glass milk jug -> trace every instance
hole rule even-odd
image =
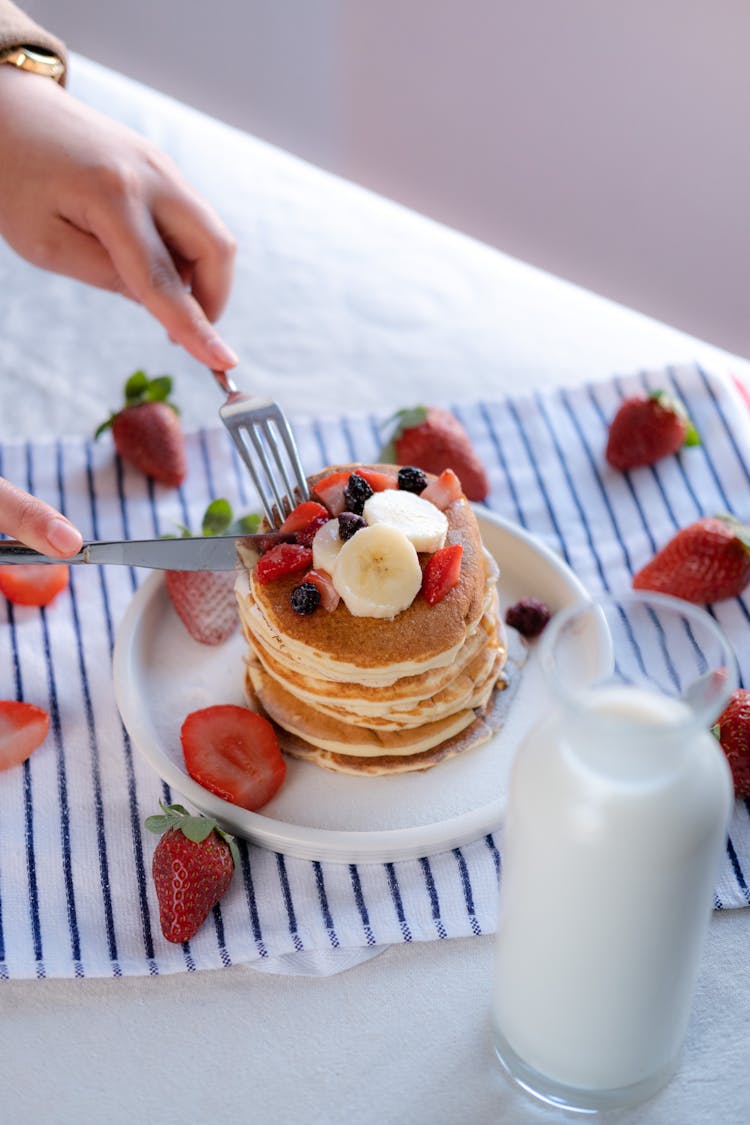
[[[557,613],[540,640],[538,653],[549,695],[549,708],[519,748],[511,772],[505,828],[492,1014],[496,1054],[509,1074],[532,1094],[559,1106],[588,1111],[632,1104],[652,1095],[674,1072],[687,1026],[702,946],[713,905],[713,889],[733,801],[731,775],[722,750],[709,730],[737,684],[734,655],[713,619],[704,610],[659,594],[635,593],[597,599]]]

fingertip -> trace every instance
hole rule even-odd
[[[211,356],[211,363],[208,365],[217,368],[215,369],[226,370],[235,367],[239,364],[239,359],[235,352],[217,335],[206,341],[206,346]]]
[[[82,537],[79,531],[66,520],[56,516],[48,524],[45,530],[45,536],[48,544],[51,549],[50,553],[66,557],[74,555],[80,551],[82,544]]]

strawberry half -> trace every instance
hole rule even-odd
[[[50,723],[49,713],[42,708],[22,701],[0,701],[0,770],[4,770],[20,764],[28,758],[31,754],[46,738]]]
[[[486,471],[475,451],[467,432],[453,414],[441,408],[420,406],[412,409],[399,411],[396,415],[397,427],[390,441],[380,454],[380,461],[407,466],[415,466],[438,477],[448,467],[458,475],[464,494],[471,500],[481,501],[488,495],[490,488]]]
[[[69,567],[65,564],[15,564],[0,567],[0,591],[14,604],[29,606],[46,606],[69,585]]]
[[[185,763],[190,776],[205,788],[231,803],[250,810],[257,810],[273,797],[284,780],[286,767],[273,726],[266,718],[242,706],[226,704],[213,706],[193,712],[183,722],[180,735]]]
[[[209,913],[225,894],[231,882],[235,868],[239,863],[239,854],[234,838],[219,829],[214,819],[201,816],[191,816],[182,805],[162,805],[163,814],[147,818],[144,825],[151,831],[162,834],[153,855],[152,871],[159,908],[162,933],[169,942],[180,943],[190,940],[202,925]]]
[[[712,729],[726,755],[732,774],[736,798],[750,798],[750,691],[738,688],[732,695],[728,704]]]
[[[236,576],[235,571],[178,571],[170,570],[165,572],[166,589],[175,610],[193,639],[202,644],[217,645],[227,640],[237,628],[239,621],[236,597],[234,591]],[[203,536],[230,534],[250,534],[256,532],[261,518],[254,513],[235,520],[229,502],[223,498],[211,501],[204,514],[200,531]],[[190,536],[189,530],[183,527],[183,536]]]
[[[459,581],[463,547],[459,543],[443,547],[430,556],[423,570],[421,593],[430,606],[436,605]]]
[[[609,464],[620,470],[649,465],[676,452],[682,447],[700,444],[700,439],[682,404],[662,390],[657,390],[645,395],[635,395],[623,400],[610,424],[605,455]]]
[[[235,590],[236,574],[232,571],[166,571],[165,582],[168,593],[175,610],[193,639],[202,644],[215,645],[223,643],[234,633],[239,621]]]
[[[705,517],[680,530],[633,578],[632,584],[635,589],[645,589],[674,596],[698,604],[709,603],[740,595],[750,581],[750,530],[730,516]]]
[[[130,463],[146,475],[170,487],[178,487],[186,476],[187,466],[183,434],[175,405],[168,401],[173,382],[169,376],[161,376],[151,380],[143,371],[137,371],[125,382],[125,405],[97,428],[95,438],[111,427],[115,446],[121,458]]]

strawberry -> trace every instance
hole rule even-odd
[[[446,469],[434,480],[430,482],[420,494],[423,499],[427,500],[443,511],[452,503],[464,495],[461,486],[461,482],[452,469]]]
[[[316,517],[301,529],[294,533],[295,542],[300,545],[306,547],[311,547],[316,534],[321,527],[328,523],[330,518],[327,511],[325,515]]]
[[[750,691],[738,688],[731,697],[727,706],[711,730],[719,741],[726,756],[731,769],[736,798],[750,798]]]
[[[344,492],[351,473],[350,469],[332,473],[315,483],[312,487],[312,492],[322,503],[332,516],[336,516],[345,510]]]
[[[62,591],[69,586],[69,567],[65,564],[14,564],[0,567],[0,591],[14,604],[30,606],[46,606]]]
[[[258,581],[262,584],[267,583],[284,576],[308,569],[312,564],[312,548],[297,544],[287,543],[280,543],[262,555],[258,561],[255,572]]]
[[[633,588],[651,590],[699,604],[717,601],[740,595],[750,580],[750,530],[730,516],[705,517],[680,530],[634,577],[632,582]]]
[[[486,471],[473,448],[468,434],[453,414],[441,408],[421,406],[396,412],[397,427],[390,441],[380,454],[380,461],[420,468],[437,476],[450,467],[459,477],[464,494],[470,499],[477,501],[485,499],[490,490]]]
[[[153,854],[152,871],[160,913],[160,922],[163,935],[169,942],[180,943],[190,940],[202,925],[209,913],[225,894],[231,882],[235,868],[239,863],[239,854],[234,838],[221,830],[214,819],[201,816],[191,816],[183,806],[177,804],[167,805],[160,803],[164,814],[148,817],[145,822],[146,829],[162,835]]]
[[[224,642],[235,632],[239,621],[235,591],[236,575],[234,571],[166,571],[165,576],[166,588],[175,610],[193,639],[204,645],[218,645]]]
[[[273,726],[267,719],[243,706],[226,704],[209,707],[190,713],[183,722],[180,736],[186,768],[191,777],[209,791],[238,806],[255,811],[272,798],[284,780],[286,767]]]
[[[29,703],[18,701],[0,701],[0,771],[22,763],[46,738],[49,728],[50,720],[49,713],[44,709]]]
[[[329,612],[335,611],[340,601],[340,596],[334,587],[331,575],[325,571],[312,569],[304,577],[303,582],[314,584],[320,595],[320,603],[323,609]]]
[[[357,467],[356,473],[363,478],[374,492],[384,491],[390,489],[395,489],[399,487],[398,480],[395,474],[361,467]]]
[[[610,424],[605,455],[608,463],[617,469],[622,470],[648,465],[674,453],[682,447],[700,444],[700,439],[682,404],[660,389],[645,395],[634,395],[622,401]]]
[[[314,501],[304,501],[296,506],[283,522],[279,530],[286,534],[300,532],[315,520],[321,518],[326,520],[330,517],[327,509],[321,504]]]
[[[111,427],[115,446],[121,458],[129,462],[145,474],[170,487],[178,487],[186,476],[187,468],[183,434],[175,405],[168,401],[173,382],[168,375],[151,379],[142,371],[136,371],[125,383],[125,405],[97,428],[95,438]]]
[[[421,592],[428,604],[434,606],[457,584],[459,579],[463,548],[461,544],[456,543],[442,548],[430,556],[423,570]]]
[[[169,570],[165,572],[166,589],[174,608],[191,636],[199,643],[209,645],[220,645],[234,633],[239,621],[234,590],[236,575],[234,571],[179,571]],[[207,508],[202,521],[201,534],[205,536],[228,534],[252,533],[258,530],[259,518],[255,513],[234,521],[231,506],[224,498],[213,501]],[[187,528],[183,528],[183,536],[190,534]]]

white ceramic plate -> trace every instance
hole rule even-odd
[[[214,816],[229,830],[273,850],[302,858],[348,862],[383,862],[429,855],[464,844],[498,828],[502,818],[508,771],[514,748],[544,706],[544,689],[532,649],[512,689],[506,722],[490,742],[424,772],[387,777],[361,778],[330,772],[310,764],[288,759],[287,777],[279,793],[259,813],[250,812],[224,801],[197,784],[185,771],[178,734],[183,720],[192,710],[218,703],[243,703],[243,641],[239,633],[218,648],[194,643],[173,610],[161,574],[154,574],[140,587],[119,628],[114,653],[114,682],[118,706],[132,742],[159,774],[178,793],[201,812]],[[476,510],[484,542],[500,567],[499,591],[503,608],[528,595],[543,599],[554,611],[586,595],[582,584],[554,553],[518,526],[482,510]]]

